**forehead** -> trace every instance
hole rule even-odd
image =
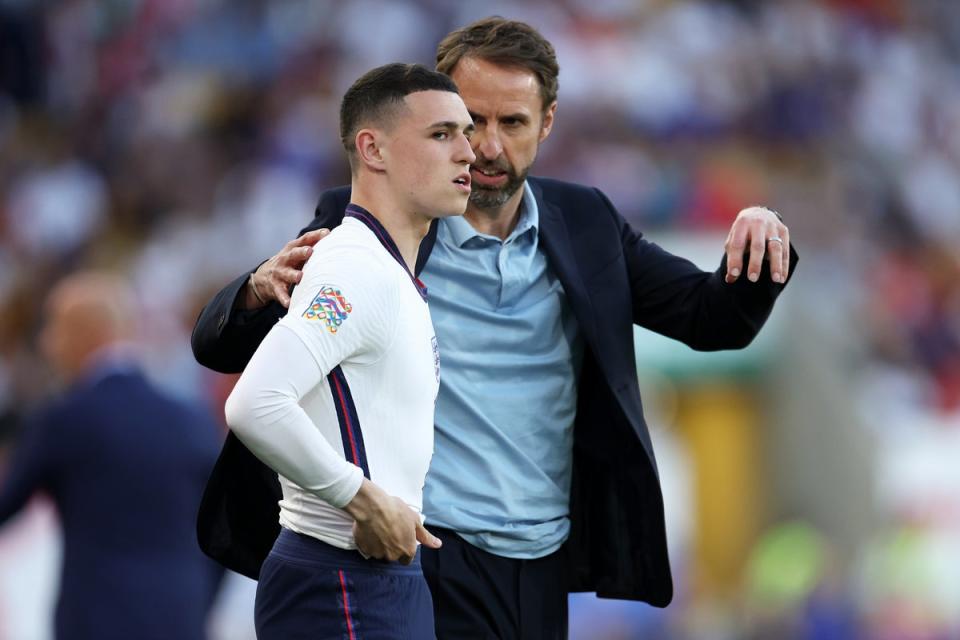
[[[449,91],[429,90],[409,94],[403,99],[407,108],[402,120],[414,126],[429,126],[438,122],[455,122],[464,125],[469,124],[471,120],[463,101],[459,95]]]
[[[459,61],[450,76],[458,86],[464,101],[470,111],[479,115],[491,116],[497,113],[538,112],[542,104],[539,81],[536,75],[531,71],[522,67],[506,66],[478,58],[466,57]]]

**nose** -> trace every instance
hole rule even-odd
[[[495,160],[502,154],[503,148],[497,132],[488,125],[481,130],[476,131],[471,139],[471,144],[474,151],[486,160]]]
[[[458,145],[456,159],[457,163],[473,164],[476,160],[476,156],[471,146],[472,140],[461,134],[461,143]]]

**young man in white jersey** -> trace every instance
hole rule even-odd
[[[226,404],[227,423],[247,447],[278,473],[283,491],[280,517],[281,533],[261,571],[254,617],[259,638],[434,638],[433,607],[419,564],[418,542],[436,548],[441,543],[421,526],[422,489],[433,449],[433,412],[439,381],[439,356],[422,283],[412,275],[419,246],[434,218],[464,213],[470,191],[469,165],[475,159],[468,140],[474,126],[452,80],[419,65],[391,64],[369,71],[346,92],[341,107],[340,133],[352,168],[352,197],[343,225],[334,231],[306,264],[286,315],[269,333],[246,368]]]

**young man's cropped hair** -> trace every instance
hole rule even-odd
[[[379,127],[389,129],[393,120],[404,105],[404,98],[413,93],[432,90],[459,93],[457,86],[448,76],[419,64],[392,63],[374,69],[361,76],[345,93],[340,105],[340,138],[352,168],[356,169],[356,156],[355,139],[358,131],[366,127]]]

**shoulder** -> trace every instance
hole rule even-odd
[[[602,219],[612,228],[621,226],[622,219],[614,206],[603,192],[595,187],[550,178],[530,177],[528,179],[532,190],[539,203],[554,207],[569,221],[578,224],[582,223],[597,226]],[[600,218],[603,213],[608,214]]]
[[[391,266],[389,257],[370,232],[360,225],[345,223],[335,229],[315,246],[314,252],[304,266],[304,279],[315,273],[340,273],[345,271],[350,274],[355,274],[359,277],[373,272],[378,277]]]
[[[575,201],[582,200],[595,202],[603,198],[602,193],[597,188],[576,183],[550,178],[530,176],[529,180],[535,195],[538,195],[547,200],[563,202],[571,198]]]
[[[307,261],[306,265],[337,264],[343,263],[348,264],[358,263],[365,265],[369,268],[380,268],[384,262],[383,258],[388,257],[374,235],[365,227],[352,220],[347,219],[338,227],[332,230],[329,235],[315,245],[313,254]],[[375,264],[366,264],[371,260]]]
[[[398,288],[398,266],[366,228],[351,224],[344,224],[334,230],[316,246],[316,250],[304,266],[302,279],[295,289],[291,305],[313,305],[318,297],[333,297],[341,304],[359,300],[374,302],[379,306],[391,304],[395,297],[391,292]]]

